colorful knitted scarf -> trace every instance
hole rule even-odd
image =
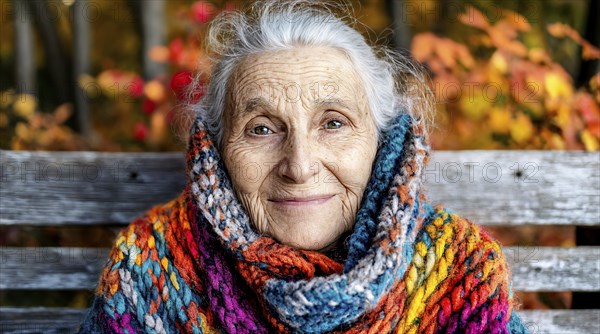
[[[470,222],[442,208],[429,206],[421,192],[423,171],[428,159],[429,151],[422,126],[409,115],[401,114],[396,120],[379,149],[370,179],[357,215],[354,229],[346,242],[345,260],[339,262],[325,254],[286,246],[254,230],[244,208],[236,198],[226,171],[202,120],[198,118],[193,126],[187,158],[188,185],[180,196],[169,203],[153,208],[121,232],[101,277],[93,305],[80,329],[81,333],[434,333],[526,333],[525,327],[515,313],[509,270],[498,244],[485,232]]]

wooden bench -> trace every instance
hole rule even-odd
[[[118,229],[155,204],[164,202],[178,195],[185,185],[184,156],[180,153],[24,152],[1,151],[0,225],[39,226],[102,226]],[[434,153],[426,173],[426,193],[432,203],[442,202],[448,207],[482,225],[498,226],[543,225],[600,226],[600,153],[544,151],[445,151]],[[1,246],[0,251],[0,290],[54,290],[94,289],[109,250],[102,248],[37,247],[33,248]],[[504,247],[504,252],[512,267],[515,290],[529,292],[544,291],[600,292],[600,246],[546,247],[533,245]],[[22,308],[0,305],[0,333],[74,333],[86,310],[80,309],[46,307]],[[532,333],[600,333],[600,309],[581,310],[525,310],[519,312]]]

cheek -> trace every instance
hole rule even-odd
[[[241,194],[250,194],[256,192],[262,183],[267,174],[265,163],[260,159],[261,155],[250,149],[241,147],[229,147],[224,150],[224,156],[225,166],[232,180],[235,190]]]
[[[375,158],[377,146],[376,139],[372,137],[365,136],[346,141],[337,145],[333,146],[331,151],[335,158],[335,167],[332,171],[337,174],[338,178],[346,187],[357,188],[365,188],[371,173],[372,164]],[[356,189],[360,191],[362,189]]]

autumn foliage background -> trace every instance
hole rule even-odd
[[[414,32],[410,49],[412,55],[430,71],[432,88],[437,100],[432,144],[435,149],[573,149],[598,150],[600,138],[600,74],[580,86],[560,62],[573,63],[571,58],[591,60],[600,58],[598,49],[582,38],[576,29],[560,21],[546,22],[540,2],[537,7],[525,7],[529,17],[506,7],[520,7],[513,2],[483,1],[478,7],[455,2],[460,6],[447,16],[430,14],[443,9],[437,1],[424,2],[406,1],[406,24]],[[2,80],[0,102],[1,148],[19,150],[57,150],[152,151],[180,150],[183,146],[177,135],[186,135],[176,116],[181,114],[182,104],[202,97],[204,86],[194,87],[191,96],[186,90],[193,74],[202,66],[207,67],[202,38],[212,17],[225,10],[235,10],[241,4],[236,2],[178,1],[167,3],[167,42],[150,50],[150,58],[166,65],[166,72],[154,78],[143,79],[138,57],[140,40],[124,1],[97,2],[101,14],[121,13],[121,20],[116,22],[100,17],[93,21],[92,72],[78,78],[76,83],[83,89],[91,109],[93,133],[83,137],[74,125],[75,111],[72,104],[57,105],[52,99],[52,88],[44,77],[46,63],[42,51],[36,59],[40,74],[39,94],[18,94],[10,81]],[[356,14],[365,25],[360,27],[368,37],[383,36],[389,40],[391,20],[382,1],[355,2]],[[10,78],[14,52],[10,45],[4,43],[1,52],[3,78]],[[585,1],[573,1],[571,12],[580,11],[580,18],[562,17],[562,21],[575,21],[581,28]],[[72,36],[66,22],[58,22],[67,45]],[[430,31],[442,20],[445,28],[443,33]],[[11,40],[10,29],[2,29],[3,40]],[[66,1],[57,3],[69,11]],[[68,14],[59,18],[68,21]],[[111,40],[117,34],[118,41]]]
[[[410,54],[429,71],[431,87],[436,97],[435,125],[431,137],[433,149],[539,149],[596,151],[600,149],[600,74],[596,73],[582,83],[577,71],[582,62],[597,60],[600,56],[598,48],[582,38],[589,1],[486,1],[467,4],[456,0],[453,13],[442,13],[443,3],[437,0],[424,1],[406,0],[403,24],[411,30]],[[220,12],[238,8],[242,3],[229,1],[166,1],[166,42],[149,50],[152,61],[164,64],[165,72],[155,77],[144,79],[140,59],[140,39],[135,20],[125,1],[96,1],[101,16],[92,23],[91,71],[73,82],[84,90],[90,110],[91,133],[83,136],[75,121],[78,112],[71,103],[58,103],[48,76],[49,64],[36,34],[37,91],[19,94],[13,84],[15,56],[11,23],[3,20],[0,35],[2,42],[0,51],[0,149],[23,150],[167,151],[182,151],[186,129],[183,107],[203,97],[205,77],[194,87],[189,87],[193,75],[200,69],[209,71],[207,56],[202,46],[204,35],[211,19]],[[392,16],[385,0],[352,1],[357,18],[364,24],[357,27],[371,40],[392,44]],[[526,226],[508,234],[497,228],[494,233],[505,244],[538,244],[568,246],[575,244],[573,228],[557,228],[534,232]],[[6,228],[0,241],[3,245],[52,243],[73,244],[82,231],[49,229],[30,232]],[[569,294],[528,295],[523,294],[524,306],[538,308],[569,306]],[[62,48],[69,50],[73,37],[68,15],[61,15],[56,21]],[[92,241],[103,247],[112,235],[97,230]],[[89,296],[75,293],[69,304],[85,306]],[[73,1],[49,1],[66,14]],[[0,7],[2,18],[9,18],[10,5]],[[109,16],[117,11],[122,18],[116,21]],[[4,300],[17,299],[5,294]],[[43,298],[54,299],[50,293]]]

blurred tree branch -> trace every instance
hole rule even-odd
[[[51,12],[46,1],[21,1],[28,4],[31,11],[35,18],[48,61],[47,66],[50,71],[51,78],[56,95],[59,104],[65,103],[73,101],[72,93],[69,87],[70,68],[68,59],[62,49],[57,30],[50,17]]]
[[[409,50],[411,43],[411,31],[408,22],[407,8],[407,4],[405,0],[387,0],[388,13],[391,13],[391,17],[393,25],[394,37],[394,45],[396,49],[404,49]]]
[[[30,11],[26,3],[18,1],[14,3],[14,8],[15,12],[14,19],[15,46],[16,62],[16,94],[26,94],[37,95],[36,90],[36,66],[34,56],[34,49],[33,32],[31,28],[31,18]]]
[[[589,1],[588,5],[586,29],[583,37],[592,44],[597,47],[600,46],[600,1],[595,0]],[[600,71],[600,60],[589,60],[587,61],[582,59],[580,70],[577,79],[577,85],[579,86],[586,85],[592,77],[594,75]]]

